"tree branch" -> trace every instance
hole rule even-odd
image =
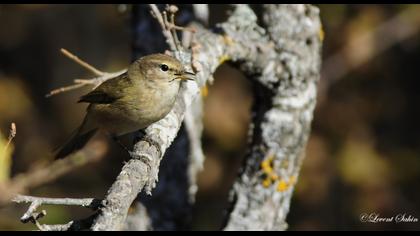
[[[92,66],[88,63],[82,60],[75,55],[71,53],[67,50],[62,48],[63,49],[60,49],[61,52],[70,59],[72,60],[86,69],[92,72],[94,75],[99,76],[103,76],[105,73],[99,70]]]
[[[187,230],[191,229],[194,199],[197,188],[195,179],[197,173],[202,167],[204,156],[197,156],[201,150],[201,129],[198,128],[202,121],[200,115],[192,114],[189,110],[198,110],[196,109],[188,109],[184,121],[184,125],[178,132],[175,139],[165,153],[160,164],[159,171],[159,181],[154,189],[151,196],[140,193],[132,207],[126,221],[126,226],[123,230]],[[167,48],[160,24],[156,24],[156,19],[150,16],[149,11],[149,6],[139,5],[135,5],[132,10],[133,12],[132,18],[133,44],[134,59],[149,53],[162,52]],[[165,21],[169,25],[169,29],[182,30],[182,45],[185,49],[190,47],[194,30],[188,25],[197,19],[193,11],[194,4],[189,5],[184,5],[179,9],[170,5],[165,8],[168,12],[169,22]],[[195,107],[197,103],[202,108],[202,101],[200,95],[189,108]],[[174,36],[177,34],[172,33],[175,40],[180,40]],[[175,25],[175,20],[181,26]],[[143,46],[149,42],[147,48]],[[190,115],[194,119],[187,119]]]
[[[3,153],[6,153],[7,150],[14,137],[16,136],[16,127],[15,123],[12,122],[10,128],[8,139],[8,140],[3,150]]]
[[[290,201],[304,155],[304,150],[310,131],[310,126],[315,105],[321,60],[321,39],[319,35],[321,28],[318,8],[309,5],[295,4],[293,5],[264,5],[263,17],[266,31],[261,29],[255,24],[256,16],[247,9],[236,10],[238,17],[235,22],[243,22],[242,28],[248,29],[247,36],[240,41],[243,48],[242,52],[247,53],[246,63],[241,65],[244,71],[249,71],[256,81],[255,88],[256,102],[253,108],[252,140],[242,168],[237,180],[234,185],[230,195],[231,206],[227,216],[225,230],[283,230],[287,228],[286,218],[290,205]],[[227,33],[232,35],[237,29],[225,23],[224,28]]]
[[[80,206],[88,208],[95,210],[101,205],[100,200],[92,198],[84,198],[80,199],[70,198],[56,198],[38,197],[23,195],[18,194],[20,195],[18,195],[12,199],[13,202],[20,203],[30,203],[35,204],[38,206],[37,207],[44,204],[57,205],[66,205],[70,206],[72,205],[76,206]],[[33,209],[31,213],[35,210],[37,209]]]
[[[48,204],[51,205],[59,205],[76,206],[80,206],[91,209],[96,210],[101,205],[101,201],[97,199],[89,198],[80,199],[68,198],[54,198],[38,197],[22,195],[18,195],[12,199],[13,202],[20,203],[31,203],[28,209],[21,218],[21,221],[24,223],[28,222],[32,218],[40,218],[34,216],[35,211],[42,205]]]
[[[83,220],[75,221],[71,221],[66,224],[52,225],[40,224],[38,220],[46,215],[47,213],[44,209],[40,212],[36,212],[39,207],[46,204],[53,205],[81,206],[89,209],[96,210],[101,206],[101,200],[90,198],[81,199],[65,198],[53,198],[37,197],[21,195],[16,195],[12,200],[13,202],[20,203],[31,203],[28,209],[20,219],[23,223],[32,222],[37,226],[39,230],[44,231],[62,231],[66,230],[75,229],[79,230],[88,228],[91,224],[86,222],[92,222],[92,217]]]
[[[127,215],[128,209],[140,191],[144,188],[147,194],[151,195],[151,190],[156,186],[156,182],[158,178],[158,173],[160,162],[166,150],[170,145],[176,136],[181,125],[186,107],[191,103],[193,95],[197,95],[199,90],[195,83],[187,83],[182,86],[179,96],[171,112],[163,119],[153,124],[147,128],[145,137],[134,145],[134,149],[131,160],[124,165],[123,169],[107,193],[105,206],[101,208],[99,216],[95,220],[91,230],[118,230],[123,228]],[[171,28],[164,24],[168,22],[167,15],[163,15],[158,11],[156,6],[152,4],[151,7],[153,16],[157,18],[162,27],[162,31],[169,42],[171,49],[180,49],[174,52],[175,56],[185,65],[191,65],[191,56],[180,47],[180,42],[173,35],[177,29],[173,27]]]
[[[25,173],[20,173],[7,182],[0,184],[0,192],[2,193],[0,196],[0,205],[10,201],[15,196],[20,193],[26,193],[30,189],[52,181],[69,172],[83,165],[97,161],[103,157],[107,150],[105,145],[99,142],[91,142],[87,147],[80,151],[73,154],[65,159],[58,160],[47,166],[42,166]]]
[[[166,15],[164,17],[157,7],[156,4],[149,4],[149,5],[151,9],[151,15],[157,20],[160,25],[161,26],[163,35],[164,35],[169,46],[171,51],[176,51],[177,49],[177,43],[169,27],[168,28],[168,23]]]
[[[101,71],[97,69],[88,63],[82,60],[67,50],[62,48],[60,51],[67,57],[86,69],[95,75],[97,76],[93,78],[88,80],[76,79],[74,81],[75,84],[55,89],[46,94],[46,97],[50,97],[52,96],[60,93],[69,91],[83,87],[87,85],[94,85],[92,89],[94,89],[98,86],[105,81],[109,79],[114,78],[127,71],[124,69],[113,73],[109,73]]]

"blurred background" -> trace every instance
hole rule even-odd
[[[419,70],[420,60],[420,5],[319,5],[325,34],[323,52],[323,65],[317,105],[305,159],[292,201],[288,221],[291,230],[420,230],[420,223],[362,223],[358,217],[363,213],[377,213],[384,218],[404,213],[420,219],[420,114],[419,110],[420,86]],[[31,173],[53,161],[52,150],[65,141],[84,116],[86,105],[76,103],[77,99],[90,88],[84,88],[46,98],[45,94],[53,89],[71,84],[73,79],[86,79],[92,77],[90,73],[61,54],[59,48],[65,48],[103,71],[112,72],[125,68],[132,58],[129,9],[123,5],[0,5],[0,225],[0,230],[23,230],[36,229],[33,225],[20,223],[19,219],[28,206],[1,201],[10,189],[7,184],[21,173]],[[199,188],[193,219],[193,229],[216,230],[220,225],[229,190],[234,180],[246,145],[247,129],[250,119],[249,111],[253,101],[251,86],[241,73],[224,64],[217,70],[215,83],[209,87],[209,92],[205,100],[205,108],[203,144],[206,156],[205,166],[198,179]],[[93,197],[102,198],[120,170],[127,154],[106,137],[99,135],[90,143],[103,150],[93,160],[79,163],[77,167],[51,182],[32,185],[27,194],[54,197]],[[77,207],[45,206],[49,214],[40,222],[53,224],[87,216],[90,211]],[[226,6],[212,5],[210,9],[210,26],[224,19],[228,15]],[[7,150],[3,151],[6,145],[11,121],[17,125],[17,133]]]

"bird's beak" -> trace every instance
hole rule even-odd
[[[193,80],[191,81],[195,80],[195,74],[191,72],[184,71],[184,72],[177,74],[174,75],[179,76],[175,79],[186,80]]]

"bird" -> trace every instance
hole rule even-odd
[[[126,72],[118,76],[104,82],[96,88],[79,99],[78,103],[88,103],[85,116],[82,123],[73,133],[70,139],[55,153],[55,159],[62,159],[83,148],[93,135],[99,130],[103,130],[109,134],[114,138],[126,134],[141,130],[162,119],[172,110],[181,86],[182,81],[195,80],[195,74],[186,70],[181,62],[174,57],[164,54],[157,53],[141,57],[133,62],[128,68]]]

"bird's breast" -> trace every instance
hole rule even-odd
[[[161,119],[169,113],[173,106],[178,94],[179,90],[179,83],[172,83],[166,82],[169,84],[165,84],[159,88],[149,88],[144,89],[144,87],[139,91],[139,95],[137,103],[138,107],[137,111],[139,114],[137,115],[143,119],[150,120],[152,123],[156,121]]]

